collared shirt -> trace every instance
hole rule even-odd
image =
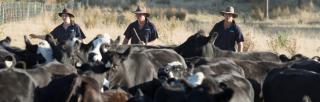
[[[81,39],[85,39],[86,37],[78,24],[74,24],[70,25],[66,30],[63,26],[63,24],[62,24],[58,26],[52,31],[50,33],[56,40],[57,38],[57,40],[59,44],[64,43],[68,40],[71,40],[76,37],[77,38]]]
[[[224,27],[224,20],[221,21],[215,24],[213,28],[210,33],[211,34],[215,32],[217,32],[219,34],[217,38],[214,43],[214,45],[223,50],[236,51],[235,46],[236,42],[239,43],[244,41],[244,38],[242,33],[238,25],[233,21],[230,27],[226,29]]]
[[[139,44],[139,39],[145,43],[153,41],[158,38],[158,34],[156,29],[153,23],[151,23],[147,18],[145,24],[142,28],[143,29],[139,29],[139,25],[138,21],[136,21],[132,23],[129,25],[124,33],[125,38],[127,39],[131,39],[131,44]],[[136,35],[134,29],[135,29],[137,33]],[[138,38],[137,36],[138,34]]]

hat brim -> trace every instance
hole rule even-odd
[[[143,14],[147,17],[151,16],[150,15],[150,13],[143,12],[139,12],[133,11],[134,14]]]
[[[220,13],[223,17],[225,13],[226,14],[232,14],[234,18],[237,18],[238,16],[238,14],[230,12],[220,11]]]
[[[58,14],[61,18],[62,14],[68,14],[70,18],[71,17],[75,17],[73,14],[69,13],[60,13]]]

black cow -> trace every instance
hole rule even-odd
[[[216,74],[220,74],[227,73],[239,76],[245,77],[245,75],[244,70],[231,59],[225,58],[217,58],[199,57],[192,57],[194,58],[190,58],[186,59],[186,62],[190,65],[192,65],[188,68],[192,67],[194,71],[193,71],[194,73],[198,72],[202,72],[206,75]]]
[[[177,52],[181,55],[186,58],[199,56],[200,57],[212,57],[216,58],[221,57],[225,57],[244,60],[264,61],[273,61],[278,62],[280,61],[277,54],[275,54],[271,52],[250,52],[244,53],[246,52],[240,53],[229,51],[222,50],[215,46],[214,43],[218,35],[218,33],[213,33],[213,34],[208,36],[208,37],[205,36],[204,31],[201,30],[195,34],[191,36],[182,44],[174,49]]]
[[[262,84],[265,78],[270,71],[276,68],[278,68],[285,67],[290,65],[290,63],[282,63],[263,61],[258,61],[242,60],[223,58],[208,58],[196,57],[198,58],[193,58],[186,61],[190,61],[195,64],[195,66],[207,66],[213,63],[222,62],[226,63],[229,62],[229,66],[233,65],[232,63],[236,64],[234,66],[234,67],[220,68],[223,71],[219,71],[219,70],[215,73],[220,74],[224,73],[223,72],[227,73],[231,73],[238,72],[240,71],[234,70],[234,69],[235,68],[240,67],[240,68],[244,73],[245,78],[246,78],[249,80],[253,87],[255,92],[255,101],[261,101],[262,99],[260,94],[261,90]],[[202,70],[203,73],[210,73],[211,70],[208,70],[208,68],[202,68],[200,67],[200,69],[195,68],[197,69],[195,70]],[[233,70],[231,70],[232,68],[233,68]]]
[[[184,80],[166,81],[162,83],[160,88],[157,91],[155,95],[154,102],[228,102],[231,98],[233,95],[233,90],[229,88],[222,83],[220,83],[215,80],[210,80],[210,78],[207,78],[203,80],[202,84],[196,87],[191,86],[188,82]]]
[[[287,56],[283,55],[280,55],[280,57],[285,64],[286,62],[288,66],[292,68],[298,69],[302,69],[310,71],[314,71],[315,72],[320,73],[320,63],[313,59],[311,59],[301,54],[297,54],[293,56],[292,56],[290,60]]]
[[[29,75],[25,72],[18,69],[11,68],[7,68],[5,69],[1,69],[0,72],[0,81],[1,79],[0,88],[0,101],[3,102],[34,102],[34,90],[36,86],[33,79],[29,77]]]
[[[52,57],[52,50],[47,42],[45,41],[40,42],[38,45],[35,45],[31,44],[31,43],[27,37],[28,36],[24,36],[25,43],[26,45],[25,49],[21,49],[16,47],[6,46],[2,45],[2,48],[14,54],[15,58],[16,58],[17,62],[23,62],[25,65],[26,66],[19,64],[15,67],[22,68],[24,67],[29,68],[33,68],[34,65],[51,62],[53,60]],[[8,43],[10,43],[9,39],[7,42]]]
[[[234,93],[231,99],[230,98],[230,102],[253,102],[254,100],[254,90],[250,82],[245,78],[240,76],[229,74],[218,74],[214,75],[210,75],[214,78],[213,79],[220,83],[223,83],[234,91]]]
[[[15,61],[13,55],[5,50],[0,49],[0,68],[1,66],[0,73],[0,82],[1,80],[0,87],[0,101],[3,102],[33,102],[33,90],[35,87],[34,81],[28,76],[28,74],[23,71],[13,68],[15,65]]]
[[[301,54],[296,54],[291,57],[292,58],[287,58],[289,57],[283,54],[279,55],[279,60],[280,58],[281,62],[284,62],[297,61],[309,59],[308,57]]]
[[[86,44],[81,41],[77,39],[73,39],[66,42],[67,43],[57,44],[57,43],[53,37],[49,35],[46,36],[46,40],[48,41],[50,45],[53,49],[53,55],[55,59],[62,63],[74,65],[76,66],[77,63],[83,63],[92,62],[101,61],[102,57],[100,50],[101,45],[110,43],[110,36],[107,34],[101,35],[103,34],[99,34],[91,41],[87,44]]]
[[[263,94],[265,101],[266,102],[302,102],[304,97],[306,97],[306,96],[310,98],[312,102],[319,102],[320,100],[319,94],[320,90],[319,86],[320,84],[320,75],[317,73],[310,71],[303,70],[299,69],[284,68],[282,69],[275,69],[270,72],[266,78],[263,85]]]
[[[135,85],[140,84],[147,81],[151,81],[153,78],[157,78],[156,73],[157,75],[156,71],[160,68],[171,64],[174,66],[180,66],[183,68],[181,69],[186,69],[186,65],[183,58],[178,54],[175,51],[167,49],[140,49],[136,47],[132,47],[124,45],[123,46],[119,46],[116,48],[110,48],[113,49],[117,49],[114,51],[110,50],[106,53],[104,54],[103,58],[103,62],[106,63],[110,63],[110,64],[112,68],[108,73],[107,77],[110,82],[110,86],[111,88],[117,86],[117,84],[123,87],[129,88]]]

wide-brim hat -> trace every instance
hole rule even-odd
[[[141,7],[139,5],[135,11],[133,11],[133,13],[138,14],[143,14],[147,17],[151,16],[150,15],[147,11],[145,7]]]
[[[71,13],[70,13],[68,9],[64,8],[61,13],[59,13],[60,18],[62,15],[63,14],[68,14],[70,18],[71,17],[76,17]]]
[[[227,7],[225,11],[220,11],[220,14],[224,15],[225,14],[232,14],[235,19],[238,15],[239,14],[235,13],[235,11],[233,7],[232,6],[228,6],[230,7]]]

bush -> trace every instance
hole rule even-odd
[[[290,54],[293,55],[297,54],[298,47],[297,46],[297,41],[296,39],[292,39],[287,33],[281,32],[283,33],[279,33],[269,41],[268,42],[268,46],[271,47],[272,51],[277,52],[282,49],[286,51]]]
[[[253,39],[253,34],[250,32],[249,32],[244,35],[244,36],[243,51],[246,52],[247,52],[253,49],[255,45]]]
[[[185,20],[187,15],[187,11],[182,9],[177,10],[176,8],[172,8],[168,10],[165,12],[165,14],[168,20],[169,19],[176,18],[176,19],[181,20]]]

